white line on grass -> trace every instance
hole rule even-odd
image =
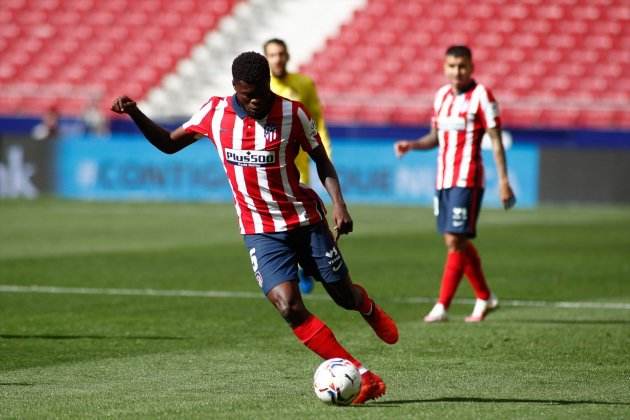
[[[73,294],[86,295],[142,296],[183,297],[216,298],[257,299],[264,297],[261,292],[251,292],[204,290],[180,290],[146,289],[110,288],[86,288],[43,286],[33,285],[29,286],[7,285],[0,285],[0,292],[11,293]],[[541,301],[521,300],[501,300],[501,305],[516,307],[539,307],[569,309],[607,309],[630,310],[630,303],[610,302],[586,302]],[[396,302],[413,304],[418,303],[433,303],[436,298],[422,297],[412,297],[408,298],[391,299]],[[318,294],[304,296],[308,299],[327,300],[329,296]],[[464,304],[472,304],[475,300],[469,299],[456,299],[453,303]]]

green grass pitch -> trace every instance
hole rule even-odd
[[[0,200],[0,418],[309,418],[438,418],[442,419],[525,418],[630,418],[630,207],[566,207],[505,211],[485,209],[481,216],[476,243],[484,262],[488,280],[504,304],[481,325],[468,325],[462,321],[472,308],[470,286],[463,280],[451,312],[451,322],[427,326],[420,321],[437,293],[445,253],[430,209],[349,206],[355,220],[355,234],[342,238],[340,245],[355,281],[364,284],[376,299],[398,322],[402,339],[393,347],[381,343],[357,314],[334,306],[319,285],[306,301],[309,308],[332,327],[341,343],[388,383],[387,396],[359,407],[330,407],[318,402],[311,388],[312,375],[320,360],[299,343],[257,288],[231,205],[176,203],[91,203],[46,199],[34,201]]]

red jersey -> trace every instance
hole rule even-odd
[[[323,221],[325,209],[318,195],[311,189],[299,183],[299,173],[294,162],[300,147],[308,152],[322,145],[313,121],[300,103],[276,96],[270,112],[267,117],[257,120],[247,115],[234,96],[226,97],[213,97],[182,126],[186,131],[201,134],[210,138],[215,145],[229,182],[233,195],[241,233],[247,234],[281,232]]]
[[[437,129],[439,145],[437,168],[437,189],[443,189],[455,187],[484,187],[484,172],[481,154],[481,145],[483,137],[487,128],[500,127],[500,121],[497,103],[489,89],[473,80],[470,88],[459,94],[454,93],[450,85],[445,85],[438,90],[435,97],[432,122],[433,127]]]

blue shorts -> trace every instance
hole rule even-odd
[[[302,267],[307,275],[312,276],[320,282],[333,283],[343,279],[348,276],[348,270],[341,254],[335,243],[331,233],[325,223],[321,222],[314,225],[302,227],[284,232],[243,235],[246,247],[248,248],[253,270],[257,281],[265,295],[278,284],[288,281],[297,281],[298,263]]]
[[[454,187],[447,189],[437,190],[434,202],[434,212],[437,218],[437,229],[441,234],[450,233],[464,235],[469,238],[474,238],[476,235],[476,226],[482,201],[484,190],[483,188],[468,188]]]

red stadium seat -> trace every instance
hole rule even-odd
[[[4,99],[0,102],[0,112],[20,110],[26,113],[38,113],[55,104],[63,113],[80,114],[94,92],[99,91],[108,98],[123,90],[139,99],[169,71],[174,67],[177,58],[185,56],[207,31],[213,28],[221,16],[227,14],[238,0],[179,0],[174,2],[159,0],[83,0],[79,1],[41,0],[3,0],[0,10],[0,90]],[[35,87],[17,99],[5,98],[4,92],[15,92],[17,86]],[[160,46],[159,53],[149,59],[156,45]],[[190,15],[189,10],[203,10],[205,13]],[[168,13],[163,12],[168,6]]]
[[[578,124],[580,117],[580,111],[577,109],[543,109],[541,113],[539,120],[542,126],[556,127],[571,126],[575,126]]]
[[[480,1],[473,7],[462,7],[462,0],[446,0],[440,3],[425,1],[404,2],[389,0],[369,1],[365,8],[355,13],[355,19],[345,24],[338,37],[328,40],[327,50],[343,44],[345,50],[342,56],[329,57],[324,49],[317,56],[317,61],[332,60],[347,63],[346,70],[353,74],[362,74],[371,94],[370,101],[399,99],[401,103],[420,89],[433,91],[446,81],[441,74],[441,57],[447,45],[456,42],[468,43],[472,46],[477,65],[476,77],[491,88],[502,103],[506,122],[518,125],[543,124],[566,127],[576,122],[584,109],[594,106],[593,98],[623,106],[623,98],[630,97],[630,87],[625,83],[622,69],[630,65],[630,55],[625,48],[630,42],[630,26],[622,23],[630,12],[623,0],[604,0],[597,2],[586,0],[532,0]],[[343,98],[347,83],[328,82],[330,101]],[[418,116],[404,111],[391,113],[392,120],[409,121]],[[363,118],[370,121],[380,120],[390,112],[371,112]],[[588,121],[598,124],[608,119],[607,114],[595,114]],[[461,18],[454,29],[452,18],[455,14]],[[318,62],[317,68],[327,68],[323,63]],[[320,72],[322,80],[330,76]]]
[[[412,109],[393,107],[418,98],[431,98],[436,89],[446,82],[442,74],[442,55],[450,43],[467,43],[472,47],[476,65],[475,77],[491,88],[501,103],[505,124],[570,126],[576,119],[573,109],[579,109],[579,123],[600,127],[609,124],[627,124],[630,82],[624,71],[630,66],[630,8],[626,0],[481,0],[471,6],[464,0],[430,1],[369,0],[301,68],[315,79],[327,105],[326,114],[337,120],[354,121],[415,123],[425,105],[430,112],[430,103],[414,104]],[[17,106],[41,109],[51,100],[32,100],[26,95],[21,102],[4,96],[22,86],[36,86],[40,92],[49,92],[55,104],[65,100],[64,112],[76,106],[94,89],[100,89],[107,98],[122,90],[141,96],[161,80],[239,0],[106,0],[65,1],[61,0],[2,0],[0,14],[0,112]],[[385,108],[375,110],[374,103],[386,103]],[[197,9],[205,12],[191,15],[188,11]],[[158,44],[160,54],[151,54]],[[59,85],[69,87],[60,93]],[[77,102],[67,96],[78,96]]]
[[[355,107],[348,105],[330,105],[324,104],[324,114],[327,121],[335,123],[344,124],[356,123],[360,121],[359,114],[359,109]]]
[[[617,115],[617,111],[613,110],[603,109],[592,109],[580,112],[579,125],[586,127],[595,127],[599,128],[610,129],[618,116]]]

